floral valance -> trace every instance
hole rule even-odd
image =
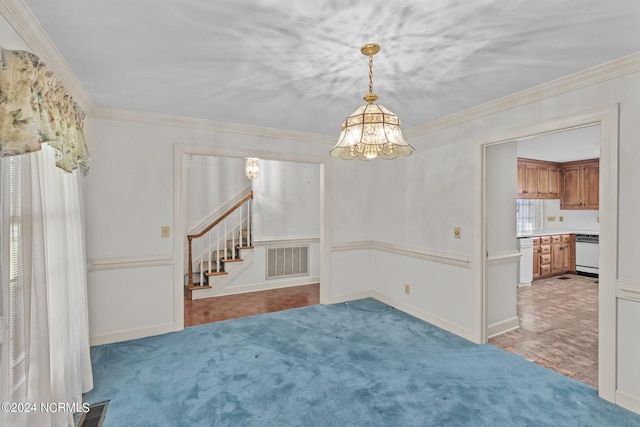
[[[84,138],[83,131],[85,113],[74,101],[70,95],[53,73],[36,55],[26,51],[2,50],[2,60],[0,72],[0,156],[18,155],[40,150],[42,143],[47,143],[56,149],[56,165],[69,173],[79,167],[85,174],[88,170],[89,157]]]

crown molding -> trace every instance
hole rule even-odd
[[[404,131],[405,138],[410,139],[439,130],[508,110],[591,86],[635,73],[640,71],[640,51],[593,67],[501,98],[423,124]]]
[[[335,144],[335,138],[325,135],[300,132],[282,129],[260,127],[242,124],[210,120],[159,113],[148,112],[96,105],[91,114],[92,118],[121,121],[160,126],[168,126],[215,132],[227,133],[261,137],[265,138],[280,139],[302,142],[310,142],[324,144]]]
[[[28,47],[54,71],[57,77],[64,85],[78,105],[89,115],[96,104],[78,77],[66,61],[51,39],[23,0],[0,0],[0,13],[22,39]]]

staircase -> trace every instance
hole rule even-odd
[[[199,299],[213,296],[231,282],[234,276],[246,268],[253,260],[253,250],[251,234],[252,205],[253,193],[251,192],[198,233],[188,235],[188,271],[185,287],[185,298],[190,299]],[[194,259],[194,252],[199,255]]]

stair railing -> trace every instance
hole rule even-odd
[[[227,211],[214,220],[199,233],[187,235],[188,245],[188,284],[189,288],[193,287],[193,246],[192,242],[194,239],[200,239],[200,283],[202,286],[204,277],[205,251],[207,255],[208,271],[211,272],[212,262],[211,256],[212,248],[211,238],[214,233],[210,233],[215,227],[216,267],[216,271],[220,272],[221,263],[220,250],[220,242],[224,241],[224,260],[228,260],[228,256],[227,239],[228,235],[227,228],[227,220],[234,212],[238,211],[238,246],[241,248],[251,246],[251,217],[253,193],[252,191]],[[230,224],[231,232],[231,246],[232,254],[235,254],[236,244],[235,236],[236,234],[236,226]],[[208,243],[207,248],[203,250],[203,240],[199,238],[208,235]],[[242,234],[242,228],[246,220],[247,232],[246,240]],[[246,210],[241,209],[246,203]],[[222,228],[222,237],[220,228]],[[243,210],[245,214],[243,217]]]

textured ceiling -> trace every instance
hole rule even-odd
[[[374,57],[374,91],[380,95],[380,102],[400,116],[406,129],[640,50],[640,0],[414,0],[391,2],[387,0],[186,0],[121,0],[99,1],[75,0],[25,0],[28,5],[98,105],[316,133],[337,135],[341,120],[363,103],[362,96],[367,92],[368,63],[358,48],[365,42],[380,42],[383,50]]]

